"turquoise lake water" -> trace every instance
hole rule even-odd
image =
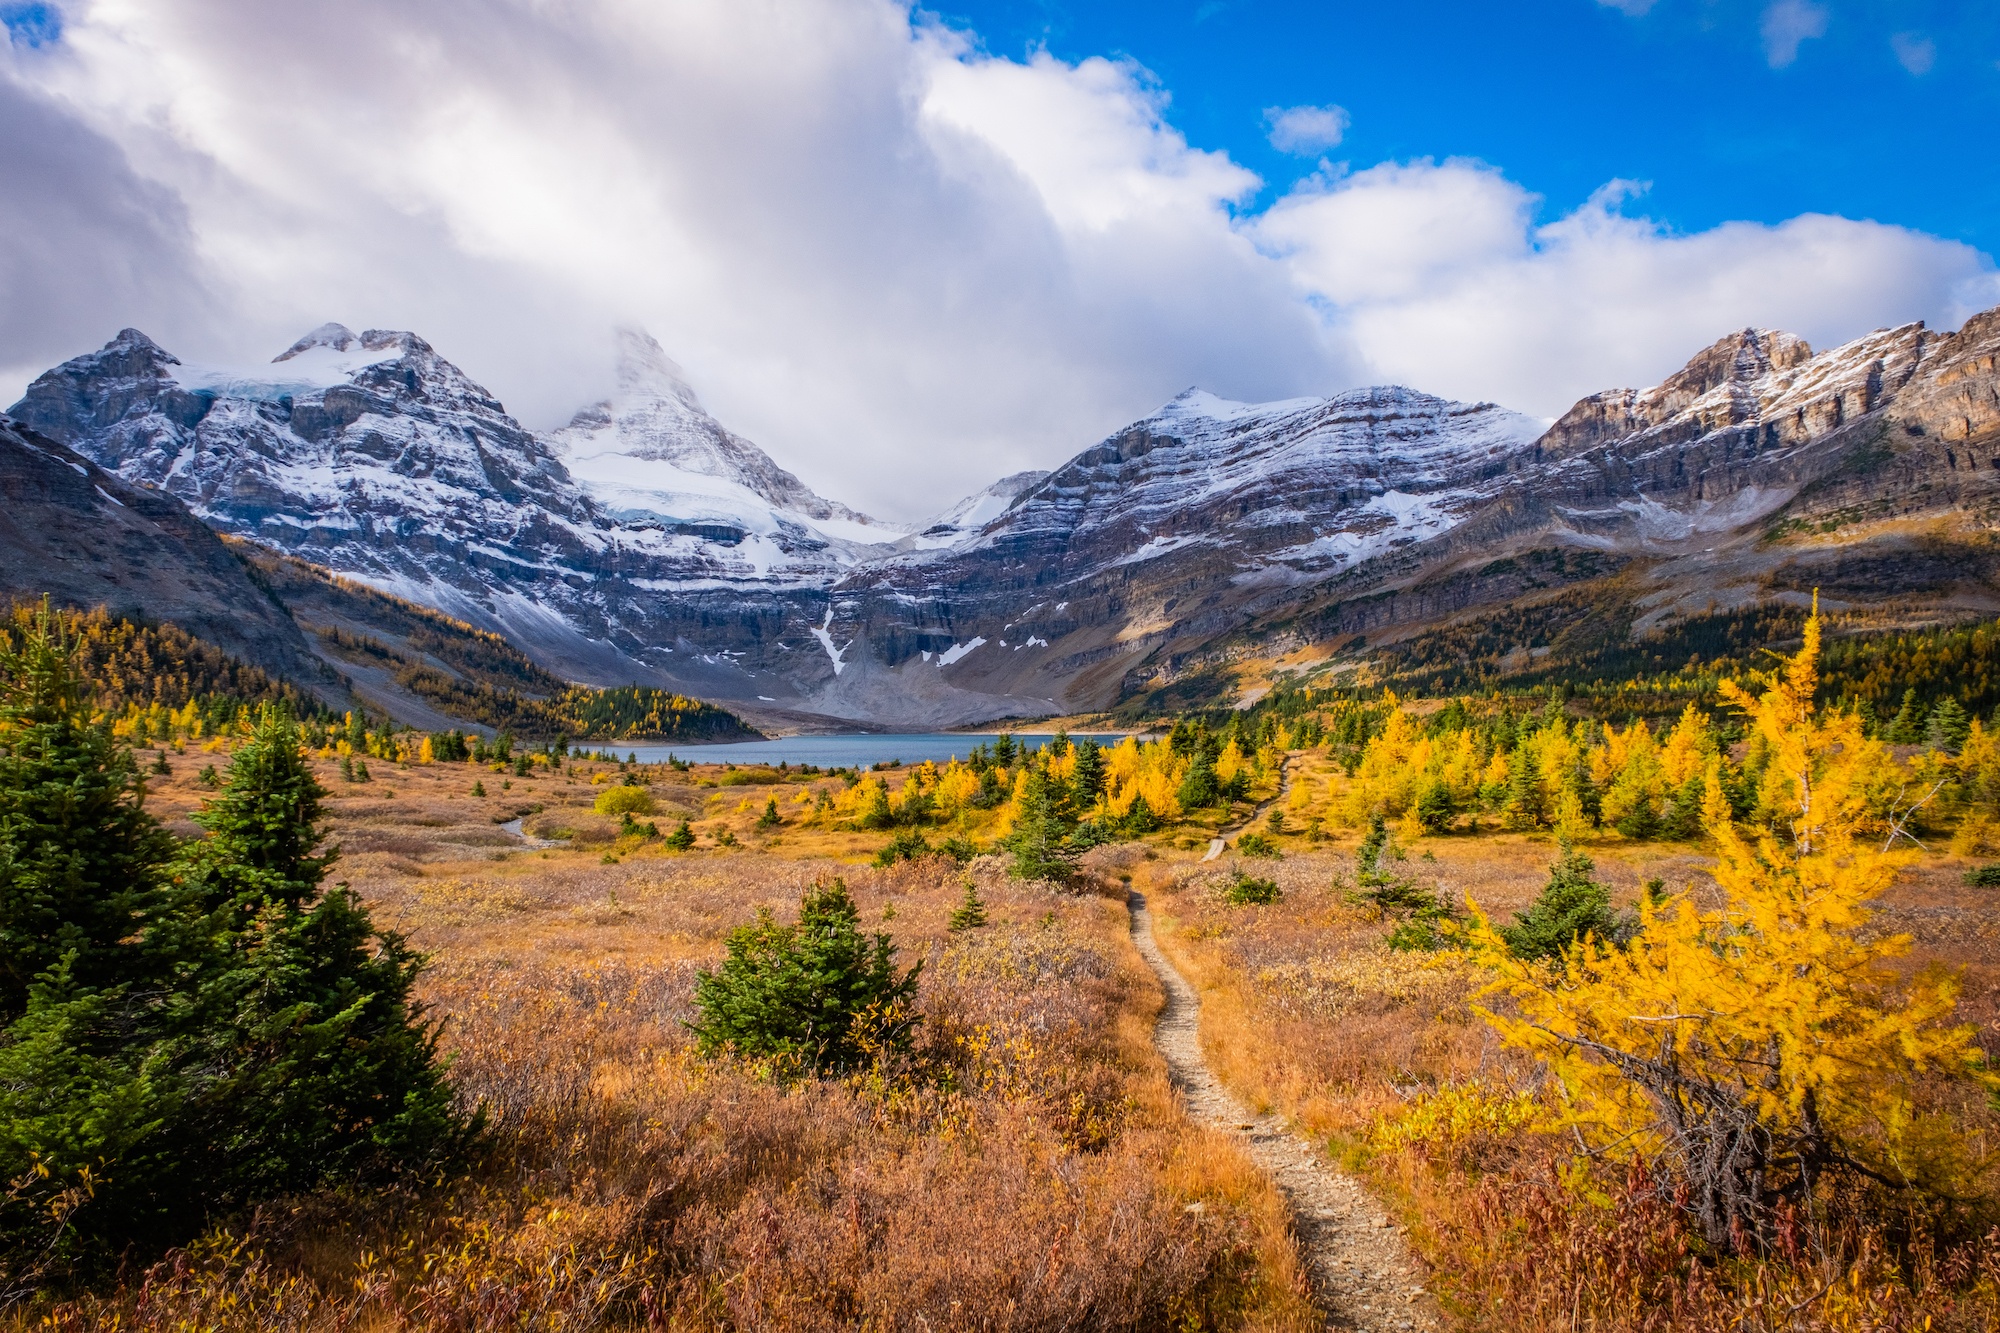
[[[885,735],[817,735],[709,745],[675,746],[636,744],[601,747],[622,757],[636,754],[640,762],[655,763],[666,761],[670,754],[692,762],[709,763],[814,765],[824,768],[866,766],[896,759],[907,765],[930,760],[941,763],[953,757],[964,759],[976,745],[993,742],[997,733],[902,733]],[[1016,742],[1040,747],[1050,739],[1049,733],[1015,733]],[[1099,743],[1114,744],[1123,737],[1099,735]],[[588,745],[579,747],[595,752],[599,747]]]

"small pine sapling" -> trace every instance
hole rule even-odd
[[[988,922],[984,903],[977,894],[974,882],[969,875],[963,881],[964,893],[958,905],[951,914],[947,928],[953,933],[961,933],[985,926]]]
[[[1516,924],[1498,931],[1515,957],[1525,960],[1554,959],[1586,935],[1602,943],[1614,942],[1620,934],[1620,921],[1611,906],[1608,886],[1590,878],[1595,868],[1592,859],[1564,843],[1543,891],[1525,912],[1516,913]]]
[[[1238,868],[1224,887],[1223,894],[1224,900],[1232,905],[1243,906],[1257,906],[1274,904],[1281,899],[1282,893],[1274,879],[1253,877]]]
[[[1247,832],[1239,836],[1235,848],[1241,855],[1263,859],[1282,859],[1282,854],[1277,845],[1264,835],[1254,832]]]
[[[732,1053],[761,1063],[779,1079],[847,1073],[864,1066],[875,1052],[908,1048],[918,1018],[912,1007],[922,963],[900,971],[889,935],[863,936],[858,929],[858,911],[842,880],[820,881],[805,892],[796,925],[780,925],[767,910],[728,936],[726,958],[717,970],[696,975],[695,997],[699,1018],[689,1025],[704,1056]]]

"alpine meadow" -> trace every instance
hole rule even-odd
[[[946,13],[890,0],[575,0],[572,4],[49,0],[0,6],[0,221],[0,1144],[0,1333],[830,1333],[1979,1333],[2000,1328],[2000,242],[1982,126],[2000,109],[2000,17],[1916,0],[1413,0],[1404,6],[972,0]]]

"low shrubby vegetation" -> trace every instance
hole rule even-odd
[[[1256,1110],[1279,1109],[1399,1214],[1449,1321],[1513,1331],[1979,1329],[2000,1325],[1999,1044],[2000,743],[1988,723],[1982,629],[1823,645],[1814,622],[1776,673],[1738,690],[1741,625],[1711,627],[1716,657],[1622,695],[1610,685],[1413,700],[1379,688],[1280,685],[1251,708],[1185,718],[1147,738],[998,739],[953,762],[836,770],[637,760],[568,732],[411,731],[363,714],[320,713],[245,676],[143,701],[131,689],[140,642],[106,621],[17,619],[0,735],[0,1119],[5,1322],[61,1328],[1315,1328],[1294,1236],[1272,1187],[1226,1139],[1188,1122],[1147,1039],[1161,997],[1127,937],[1126,887],[1148,895],[1166,948],[1203,992],[1202,1037],[1212,1065]],[[533,694],[539,683],[446,626],[394,622],[404,641],[434,633],[464,679]]]
[[[1621,854],[1613,878],[1578,845],[1551,844],[1547,820],[1482,839],[1441,839],[1409,821],[1432,861],[1412,861],[1388,820],[1390,755],[1415,751],[1410,724],[1387,718],[1327,796],[1375,793],[1375,821],[1352,862],[1280,868],[1281,900],[1246,917],[1227,894],[1189,893],[1216,871],[1158,868],[1158,901],[1177,926],[1169,945],[1202,980],[1207,1050],[1237,1087],[1300,1118],[1406,1211],[1448,1310],[1473,1327],[1641,1329],[1987,1329],[2000,1319],[2000,1196],[1996,1196],[1995,971],[1977,945],[1947,931],[1920,944],[1883,920],[1885,894],[1924,857],[1910,834],[1947,781],[1943,750],[1904,756],[1855,710],[1816,706],[1818,625],[1797,653],[1753,690],[1724,689],[1741,722],[1734,761],[1718,744],[1699,767],[1698,819],[1714,864],[1583,820],[1577,835]],[[1472,905],[1440,926],[1431,950],[1396,948],[1413,892]],[[1529,752],[1577,740],[1572,724],[1552,718],[1529,731]],[[1501,926],[1481,910],[1493,902],[1521,904]],[[1681,744],[1702,751],[1693,722]]]

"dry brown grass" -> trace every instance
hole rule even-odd
[[[871,854],[884,836],[787,833],[760,852],[749,829],[766,790],[664,785],[656,794],[735,829],[745,848],[676,854],[630,839],[527,852],[497,824],[520,814],[577,828],[599,787],[560,777],[513,778],[456,765],[397,769],[378,762],[372,784],[345,784],[328,764],[333,837],[348,849],[336,872],[435,961],[424,983],[461,1096],[488,1115],[489,1143],[469,1178],[390,1194],[324,1194],[261,1210],[129,1282],[14,1318],[17,1327],[416,1329],[641,1327],[799,1329],[1307,1328],[1313,1323],[1281,1199],[1233,1146],[1184,1119],[1149,1040],[1160,994],[1129,942],[1120,894],[1067,894],[1009,882],[992,858],[970,867],[992,924],[958,937],[946,929],[966,872],[941,857],[880,871],[805,850]],[[697,970],[719,959],[726,932],[764,908],[789,915],[803,887],[827,872],[845,876],[867,923],[892,933],[905,961],[924,960],[919,1047],[849,1081],[783,1088],[695,1054],[686,1031]],[[183,817],[202,796],[192,755],[156,788],[155,809]]]
[[[1500,1048],[1471,1008],[1480,979],[1459,956],[1398,953],[1385,947],[1386,926],[1344,892],[1354,875],[1350,839],[1317,847],[1292,837],[1284,862],[1244,862],[1246,870],[1277,880],[1285,896],[1273,907],[1232,907],[1220,897],[1229,863],[1135,862],[1127,869],[1162,918],[1164,947],[1204,992],[1203,1041],[1212,1064],[1243,1095],[1290,1115],[1400,1207],[1413,1241],[1433,1266],[1432,1286],[1471,1328],[1637,1330],[1979,1328],[2000,1326],[2000,1231],[1981,1237],[1986,1221],[1978,1208],[1915,1211],[1877,1199],[1881,1229],[1844,1224],[1831,1234],[1798,1227],[1798,1251],[1767,1264],[1717,1268],[1702,1262],[1665,1185],[1615,1171],[1583,1191],[1559,1178],[1560,1149],[1529,1133],[1385,1152],[1369,1143],[1370,1128],[1422,1092],[1476,1082],[1490,1089],[1536,1090],[1541,1071]],[[1881,905],[1877,926],[1914,935],[1911,968],[1940,962],[1963,970],[1963,1017],[1976,1023],[1989,1054],[2000,1054],[1999,891],[1966,888],[1960,858],[1937,856],[1914,868]],[[1524,906],[1540,889],[1556,851],[1553,841],[1505,835],[1422,839],[1398,872],[1440,884],[1455,901],[1469,894],[1496,917]],[[1588,849],[1623,906],[1649,877],[1712,895],[1704,859],[1682,848],[1607,840]],[[1962,1087],[1937,1090],[1957,1116],[1975,1157],[2000,1140],[1995,1114]]]

